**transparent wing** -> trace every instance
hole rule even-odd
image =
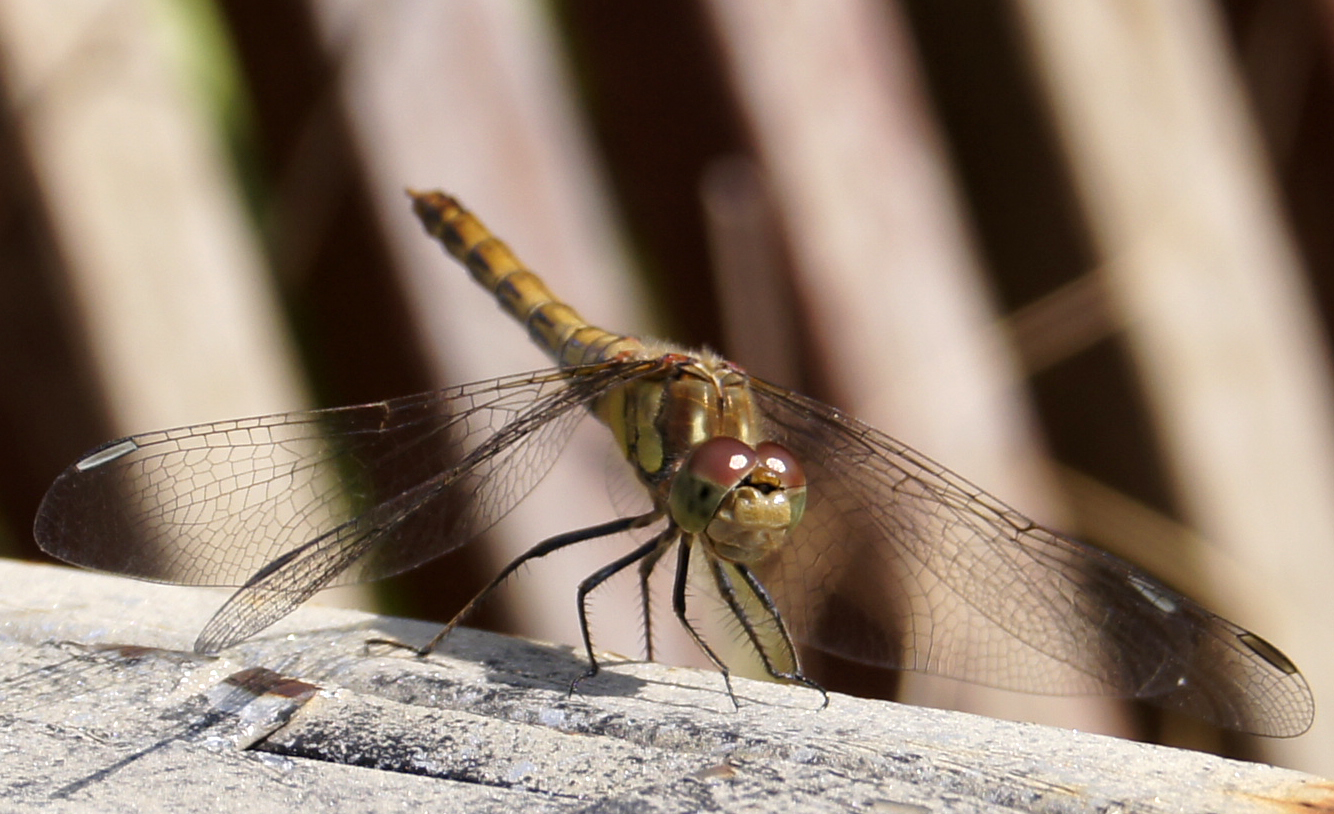
[[[284,573],[269,589],[304,592],[308,583],[322,580],[318,587],[375,579],[404,571],[464,544],[509,511],[549,469],[588,401],[649,371],[652,363],[626,362],[516,375],[367,405],[224,421],[133,436],[98,447],[61,474],[46,494],[35,524],[35,537],[45,552],[74,564],[129,576],[181,584],[239,586]]]
[[[1310,726],[1314,704],[1307,684],[1288,659],[1261,638],[1216,615],[1121,560],[1041,527],[950,471],[874,429],[818,401],[754,379],[755,392],[776,439],[795,453],[805,468],[810,490],[806,515],[783,554],[757,568],[797,640],[840,657],[880,667],[928,672],[1010,690],[1050,694],[1096,694],[1138,698],[1234,729],[1268,735],[1296,735]]]

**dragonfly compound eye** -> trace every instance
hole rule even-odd
[[[806,503],[807,485],[805,472],[796,457],[784,447],[772,442],[763,442],[756,448],[760,464],[750,478],[758,481],[762,476],[774,479],[781,488],[789,506],[788,528],[795,527],[804,513]]]
[[[694,449],[682,465],[672,485],[668,503],[672,517],[683,530],[694,533],[702,532],[713,518],[726,496],[740,484],[758,464],[757,452],[738,439],[720,436],[709,439]]]
[[[785,447],[773,442],[763,442],[755,449],[762,468],[772,473],[781,487],[789,489],[806,486],[805,474],[799,462]]]

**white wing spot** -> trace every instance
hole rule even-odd
[[[1128,581],[1132,587],[1160,611],[1166,614],[1171,614],[1177,612],[1178,606],[1175,600],[1163,592],[1159,587],[1152,584],[1139,575],[1132,574],[1128,576]]]
[[[127,439],[108,447],[100,450],[80,460],[75,464],[75,468],[81,472],[95,468],[115,460],[138,449],[138,445],[132,439]]]

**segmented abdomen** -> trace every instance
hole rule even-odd
[[[562,366],[589,364],[617,357],[625,353],[637,354],[643,349],[639,340],[609,332],[588,323],[570,306],[555,296],[537,275],[525,266],[503,241],[493,235],[482,222],[452,197],[437,191],[423,193],[411,192],[415,211],[429,232],[439,240],[452,255],[467,267],[475,280],[493,294],[504,310],[526,328],[534,342]]]

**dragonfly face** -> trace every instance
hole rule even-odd
[[[213,653],[259,632],[324,587],[398,574],[465,544],[520,502],[549,468],[576,424],[590,410],[607,428],[653,498],[653,511],[552,537],[509,564],[490,584],[493,588],[528,561],[589,538],[654,527],[653,537],[581,582],[577,602],[591,673],[597,670],[584,607],[587,595],[612,575],[637,564],[646,625],[649,575],[668,550],[678,552],[671,604],[680,622],[727,676],[725,666],[688,620],[686,581],[694,567],[724,602],[771,676],[812,686],[797,661],[796,643],[877,668],[923,671],[1017,691],[1133,697],[1230,728],[1269,735],[1297,735],[1310,727],[1315,703],[1301,673],[1276,647],[1114,557],[1043,527],[935,461],[833,407],[753,377],[713,354],[607,332],[583,321],[456,201],[440,193],[413,194],[422,222],[556,361],[557,367],[355,407],[289,413],[145,433],[94,449],[60,475],[45,497],[33,532],[45,551],[72,563],[129,576],[184,584],[240,586],[199,635],[196,650]]]
[[[712,554],[732,563],[753,564],[774,553],[800,521],[805,506],[806,482],[801,467],[786,449],[769,441],[753,448],[734,438],[718,435],[703,442],[691,452],[672,481],[669,503],[672,520],[686,532],[701,533]]]

